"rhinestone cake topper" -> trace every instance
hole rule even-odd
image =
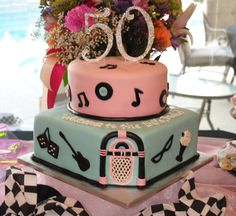
[[[143,59],[148,53],[151,50],[154,39],[154,26],[152,21],[148,13],[143,9],[137,6],[131,6],[133,7],[129,7],[123,15],[121,19],[118,24],[116,35],[116,40],[118,49],[121,55],[127,60],[133,61],[137,61]],[[147,46],[143,54],[137,57],[133,57],[127,54],[127,53],[125,50],[123,45],[121,31],[122,33],[122,27],[124,23],[125,17],[127,20],[131,20],[134,19],[134,15],[128,13],[132,10],[138,10],[143,16],[147,25],[148,29],[148,33],[149,33]]]
[[[111,49],[113,44],[113,34],[111,29],[106,25],[101,23],[97,23],[89,27],[89,25],[88,21],[89,17],[96,18],[108,17],[109,16],[111,12],[109,8],[105,8],[103,12],[104,13],[86,13],[85,16],[85,31],[88,35],[93,29],[98,28],[102,29],[107,35],[108,41],[107,47],[104,53],[100,56],[96,58],[92,59],[87,58],[86,56],[89,52],[89,49],[87,48],[82,51],[82,56],[84,60],[92,62],[96,62],[106,57]]]
[[[118,49],[120,53],[126,60],[133,61],[137,61],[143,59],[149,52],[151,50],[154,39],[154,26],[152,21],[148,13],[143,9],[137,6],[133,6],[128,8],[122,16],[118,23],[118,25],[116,29],[116,41]],[[127,54],[122,41],[122,29],[126,18],[129,21],[134,19],[134,15],[129,13],[132,10],[136,10],[140,12],[143,16],[148,28],[148,39],[147,46],[143,54],[137,57],[133,57]],[[113,43],[113,35],[112,31],[107,25],[100,23],[93,24],[93,25],[89,27],[88,19],[89,17],[96,18],[108,17],[109,16],[111,12],[109,8],[105,8],[103,12],[104,13],[86,13],[85,16],[85,31],[88,35],[93,29],[98,28],[102,29],[106,34],[108,39],[107,47],[105,51],[101,56],[91,59],[87,58],[87,54],[89,53],[89,49],[85,48],[82,53],[82,56],[84,60],[92,62],[96,62],[99,61],[107,56],[112,47]]]

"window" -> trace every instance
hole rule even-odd
[[[38,0],[1,0],[0,9],[0,86],[0,117],[4,113],[9,113],[14,114],[14,117],[19,117],[22,121],[21,128],[30,129],[32,128],[34,115],[39,111],[39,99],[42,89],[42,85],[39,78],[40,70],[44,54],[45,54],[46,45],[42,41],[36,40],[37,41],[32,40],[31,33],[33,32],[35,24],[39,16],[40,12],[38,5]],[[14,128],[20,126],[14,124]]]

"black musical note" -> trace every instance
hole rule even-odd
[[[162,150],[151,159],[152,162],[154,163],[158,163],[162,158],[165,152],[166,152],[171,148],[173,140],[174,135],[171,135],[167,142],[165,144]]]
[[[106,64],[108,65],[100,66],[100,69],[105,69],[105,68],[109,69],[113,69],[117,68],[117,65],[113,64]]]
[[[132,106],[135,107],[139,106],[141,101],[140,98],[140,94],[144,94],[142,93],[144,92],[139,89],[136,88],[134,89],[135,93],[136,100],[132,102]]]
[[[154,65],[156,64],[154,62],[143,61],[139,63],[143,64]]]
[[[72,95],[70,86],[68,84],[67,95],[68,99],[69,97],[69,101],[72,101]]]
[[[83,107],[82,96],[83,96],[85,104],[84,104],[87,108],[89,106],[89,102],[87,97],[85,93],[86,92],[82,92],[78,94],[77,94],[79,101],[78,105],[79,107]]]
[[[90,165],[90,164],[89,160],[84,157],[81,153],[81,152],[78,151],[76,152],[66,138],[64,134],[60,131],[59,134],[61,137],[67,144],[73,153],[72,157],[73,155],[73,157],[76,161],[79,167],[82,171],[85,171],[89,169]]]

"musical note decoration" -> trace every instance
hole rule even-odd
[[[72,95],[70,85],[68,85],[67,94],[67,96],[70,102],[72,101]]]
[[[141,64],[154,65],[156,64],[154,62],[142,61],[139,63]]]
[[[89,160],[82,155],[80,151],[78,151],[76,152],[72,146],[68,141],[63,133],[60,130],[59,134],[63,140],[64,140],[71,150],[73,154],[72,157],[74,158],[78,165],[81,170],[84,171],[88,170],[90,168],[90,164]]]
[[[89,101],[85,93],[86,92],[82,92],[77,94],[79,101],[78,106],[81,107],[85,106],[88,107],[89,105]],[[83,100],[84,98],[84,104],[83,102],[82,98]]]
[[[159,102],[161,107],[165,107],[167,104],[167,98],[168,94],[166,90],[164,89],[161,94],[159,98]]]
[[[117,67],[117,65],[115,64],[107,64],[103,66],[100,66],[100,69],[116,69]]]
[[[139,106],[141,102],[140,95],[143,94],[143,91],[137,88],[134,89],[135,93],[135,101],[132,102],[132,106],[135,107]]]
[[[160,162],[165,152],[166,152],[171,148],[173,141],[174,134],[173,136],[172,134],[165,144],[162,150],[151,159],[151,160],[153,163],[157,163]]]
[[[112,88],[110,84],[109,86],[109,84],[105,82],[102,82],[98,84],[97,85],[95,89],[95,93],[98,98],[102,100],[108,100],[112,97],[113,93],[113,89]]]

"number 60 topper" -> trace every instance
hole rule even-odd
[[[137,6],[133,6],[128,8],[119,21],[118,24],[116,31],[116,41],[118,49],[120,53],[126,60],[133,61],[137,61],[143,59],[148,53],[152,47],[152,46],[154,39],[154,26],[152,21],[148,13],[143,9]],[[129,13],[132,10],[138,10],[143,16],[147,25],[148,29],[148,42],[145,50],[142,55],[135,57],[128,55],[124,48],[122,41],[122,37],[121,33],[124,21],[124,19],[130,20],[134,19],[134,15]],[[101,13],[86,13],[85,16],[85,31],[88,35],[93,29],[98,28],[102,29],[107,35],[108,39],[108,42],[107,47],[104,53],[100,56],[96,58],[92,59],[87,58],[86,56],[89,52],[89,48],[85,48],[82,52],[82,56],[84,60],[91,62],[96,62],[106,57],[111,49],[113,44],[113,34],[111,29],[106,25],[101,23],[97,23],[89,27],[89,25],[88,21],[89,17],[96,18],[107,17],[109,16],[111,12],[109,8],[105,8],[103,12]]]

